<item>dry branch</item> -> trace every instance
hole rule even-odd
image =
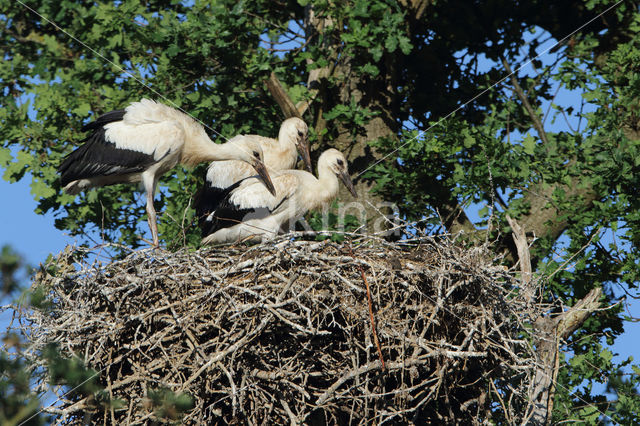
[[[523,291],[526,299],[533,303],[533,296],[532,281],[533,277],[530,254],[529,247],[524,228],[514,219],[510,217],[507,213],[505,216],[512,230],[512,236],[517,249],[522,276]]]
[[[554,316],[547,315],[536,318],[533,324],[533,343],[537,350],[535,375],[531,384],[531,392],[525,418],[521,424],[544,425],[550,424],[556,383],[559,369],[559,357],[561,341],[566,339],[583,324],[589,315],[600,307],[601,288],[595,288],[568,310]],[[512,235],[517,248],[522,276],[523,297],[530,303],[534,301],[533,278],[530,253],[524,228],[514,219],[507,214],[506,218],[512,229]]]
[[[271,94],[277,102],[286,118],[297,117],[302,118],[298,109],[284,89],[284,88],[274,72],[271,72],[269,78],[265,80],[265,84]]]
[[[148,402],[147,392],[162,387],[191,395],[195,406],[181,420],[185,425],[236,422],[251,424],[336,423],[481,423],[491,416],[489,389],[500,388],[501,396],[524,404],[533,370],[531,347],[521,336],[523,321],[536,315],[517,290],[517,283],[504,268],[490,261],[489,253],[481,248],[465,250],[444,239],[420,238],[399,244],[366,237],[352,240],[353,258],[347,246],[329,242],[295,241],[285,236],[275,242],[248,247],[224,247],[171,253],[160,250],[142,250],[109,265],[71,264],[86,253],[79,249],[67,250],[52,262],[64,268],[53,274],[42,272],[34,284],[46,290],[52,309],[23,311],[23,331],[32,343],[27,353],[34,361],[49,342],[56,341],[66,355],[81,354],[88,366],[100,372],[99,383],[124,404],[115,410],[71,392],[50,410],[63,424],[99,423],[144,424],[159,420]],[[376,326],[387,367],[384,371],[371,336],[369,312],[360,267],[373,277],[370,291],[376,306]],[[517,421],[522,415],[516,412],[507,414]]]
[[[532,121],[532,124],[539,136],[541,140],[544,144],[544,148],[548,150],[549,148],[549,143],[542,121],[531,105],[526,94],[520,85],[515,74],[512,70],[509,64],[505,58],[502,58],[502,63],[508,73],[516,94],[522,103],[529,116]]]

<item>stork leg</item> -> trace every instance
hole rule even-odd
[[[159,247],[159,242],[156,217],[156,212],[154,206],[154,197],[157,180],[155,176],[151,176],[143,175],[143,181],[147,198],[146,203],[146,209],[148,217],[148,221],[150,229],[152,234],[153,244],[154,247]]]

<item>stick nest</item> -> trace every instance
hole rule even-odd
[[[97,380],[112,403],[104,403],[94,394],[58,391],[59,401],[47,409],[63,424],[143,424],[173,419],[185,424],[237,423],[242,424],[356,424],[389,422],[482,423],[491,417],[500,398],[510,397],[510,407],[526,396],[525,385],[532,366],[531,348],[521,337],[523,318],[531,314],[527,303],[519,297],[513,275],[493,262],[485,248],[462,249],[445,239],[422,238],[395,244],[364,236],[347,243],[292,241],[284,237],[274,242],[247,247],[208,248],[195,251],[141,250],[106,265],[96,261],[85,263],[87,250],[69,247],[36,277],[34,286],[45,290],[48,307],[22,311],[21,325],[31,344],[27,352],[35,361],[52,341],[66,357],[80,357],[86,365],[99,373]],[[164,388],[178,396],[187,394],[190,407],[182,413],[165,400],[163,409],[152,396]],[[371,288],[373,319],[370,315],[363,273]],[[379,339],[384,368],[373,337],[372,318]],[[44,390],[47,379],[44,375],[40,384]]]

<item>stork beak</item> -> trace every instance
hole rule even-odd
[[[299,140],[297,144],[297,149],[301,156],[305,166],[305,168],[309,173],[313,173],[310,155],[309,140],[307,135],[303,140]]]
[[[346,171],[342,171],[339,175],[340,180],[342,181],[352,195],[356,198],[358,197],[357,193],[354,187],[350,177],[348,173]]]
[[[256,171],[263,181],[264,184],[271,194],[275,196],[276,192],[275,188],[267,171],[265,164],[261,161],[257,161],[253,166]]]

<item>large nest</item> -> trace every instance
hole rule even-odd
[[[81,357],[86,365],[99,372],[98,381],[108,396],[121,404],[101,404],[95,396],[58,390],[59,401],[47,409],[62,423],[138,424],[161,420],[157,405],[150,403],[150,395],[160,388],[191,396],[192,406],[179,421],[188,424],[224,423],[275,424],[285,423],[342,424],[393,422],[481,423],[490,418],[499,398],[511,398],[509,406],[518,408],[517,400],[526,396],[525,386],[532,362],[529,345],[522,338],[521,321],[530,308],[518,295],[514,278],[502,267],[495,265],[482,248],[463,250],[447,240],[424,238],[394,244],[364,236],[347,243],[296,241],[284,237],[268,244],[180,251],[142,250],[104,266],[94,260],[91,265],[77,260],[87,253],[68,248],[53,261],[57,272],[50,267],[38,276],[34,285],[46,291],[49,307],[24,311],[21,323],[32,344],[28,352],[35,359],[53,341],[64,355]],[[372,315],[369,308],[365,279],[371,287]]]

